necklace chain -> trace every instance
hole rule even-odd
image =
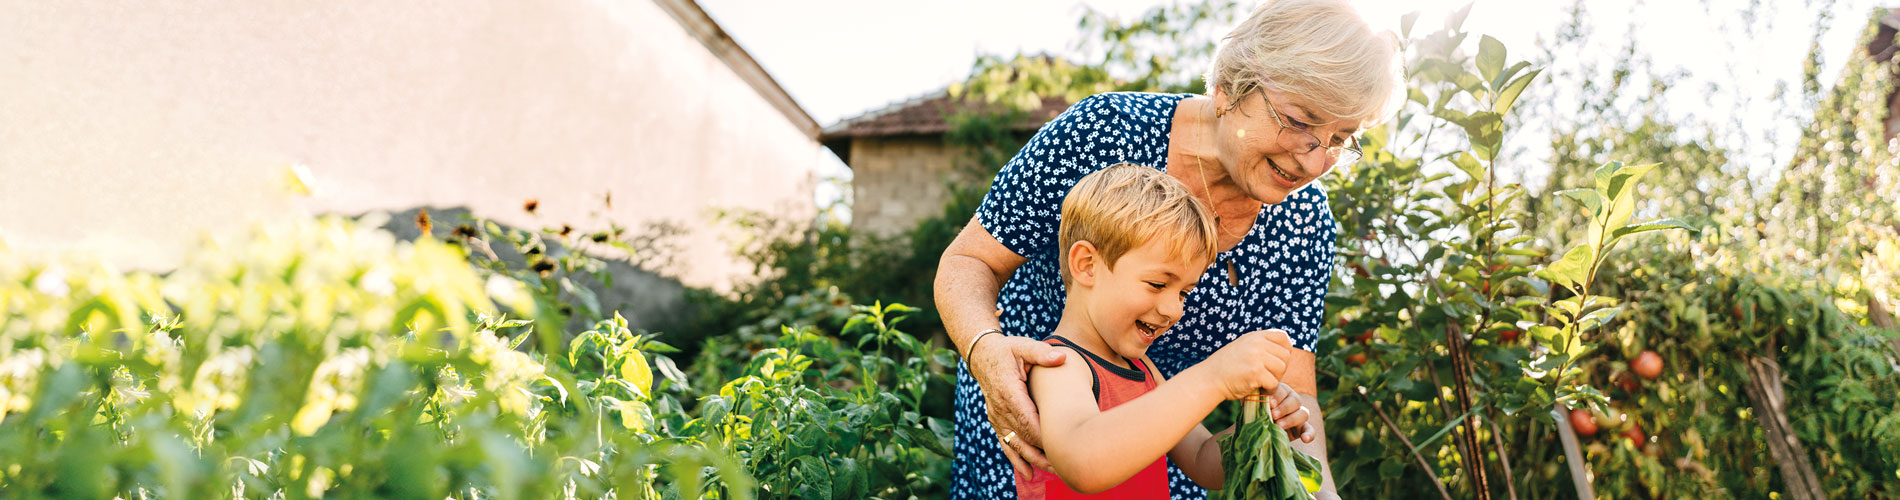
[[[1197,168],[1196,173],[1203,187],[1203,192],[1208,201],[1209,210],[1213,215],[1217,238],[1216,245],[1225,233],[1220,214],[1215,207],[1214,196],[1206,179],[1207,175],[1204,165],[1199,158],[1198,154],[1190,153],[1189,156],[1195,161]],[[1224,261],[1226,266],[1229,284],[1232,288],[1238,286],[1237,272],[1232,257],[1228,256]],[[1208,103],[1211,110],[1215,104],[1210,96]],[[1215,126],[1217,130],[1220,113],[1216,112],[1217,122]]]

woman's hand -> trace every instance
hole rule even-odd
[[[1317,433],[1315,428],[1309,424],[1311,414],[1302,404],[1302,400],[1290,385],[1282,382],[1271,392],[1272,406],[1272,417],[1276,424],[1285,429],[1291,438],[1310,443],[1315,439]]]
[[[1196,367],[1206,366],[1210,369],[1222,398],[1226,400],[1240,399],[1266,388],[1275,388],[1282,385],[1281,380],[1288,367],[1288,359],[1291,353],[1291,340],[1283,330],[1272,329],[1247,333],[1234,340],[1214,353]]]
[[[1051,471],[1052,466],[1041,451],[1041,432],[1039,416],[1026,384],[1030,365],[1049,367],[1060,366],[1066,361],[1067,353],[1055,346],[1023,337],[993,335],[976,344],[967,361],[972,377],[977,381],[984,395],[989,420],[1002,447],[1017,475],[1026,478],[1034,474],[1030,467]]]

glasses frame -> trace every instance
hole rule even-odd
[[[1324,143],[1308,129],[1288,124],[1262,89],[1256,88],[1246,93],[1260,95],[1275,123],[1281,128],[1277,135],[1279,143],[1297,155],[1304,155],[1316,149],[1320,149]],[[1364,153],[1356,137],[1349,135],[1339,146],[1324,146],[1326,156],[1334,161],[1331,169],[1344,169],[1363,159]],[[1303,144],[1288,145],[1284,139],[1290,136],[1284,133],[1286,129],[1293,129],[1309,140]],[[1237,108],[1244,95],[1230,104],[1230,109]]]

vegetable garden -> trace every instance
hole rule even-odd
[[[0,251],[0,498],[940,498],[947,492],[954,355],[939,338],[924,284],[945,241],[970,215],[979,186],[899,241],[872,241],[825,220],[748,249],[766,278],[727,296],[702,296],[699,319],[675,332],[639,332],[588,296],[583,282],[604,277],[584,242],[620,238],[502,227],[483,221],[417,221],[425,236],[404,242],[366,222],[327,216],[206,245],[181,267],[162,273],[116,271],[92,261]],[[1540,63],[1520,62],[1495,39],[1463,33],[1459,14],[1439,28],[1405,22],[1409,100],[1395,121],[1365,134],[1366,157],[1351,173],[1323,179],[1342,230],[1318,359],[1331,466],[1343,497],[1549,498],[1900,497],[1900,338],[1890,316],[1900,297],[1900,159],[1864,131],[1882,126],[1894,63],[1857,59],[1816,112],[1796,162],[1773,187],[1738,196],[1722,193],[1747,177],[1717,167],[1721,153],[1651,121],[1622,119],[1555,138],[1550,185],[1538,191],[1500,179],[1513,150],[1505,143],[1548,76]],[[962,91],[1006,101],[1029,94],[1185,89],[1190,72],[1145,52],[1153,40],[1192,41],[1197,24],[1232,18],[1231,2],[1164,8],[1134,22],[1086,17],[1082,29],[1110,45],[1096,64],[1051,64],[1048,59],[985,60]],[[963,117],[951,136],[991,169],[1015,140],[984,117]],[[1609,98],[1582,105],[1599,118],[1618,113]],[[524,260],[495,259],[496,245]],[[1209,418],[1223,428],[1237,409]]]

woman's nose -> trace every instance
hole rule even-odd
[[[1295,174],[1305,177],[1317,177],[1329,171],[1337,161],[1337,157],[1331,155],[1326,147],[1315,147],[1305,153],[1294,155],[1301,171]]]

